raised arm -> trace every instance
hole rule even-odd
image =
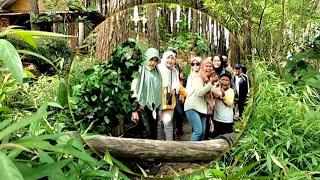
[[[194,90],[194,94],[195,92],[197,96],[204,96],[207,92],[211,90],[212,86],[211,82],[210,82],[206,84],[203,81],[200,77],[195,77],[194,79],[193,77],[192,83],[192,87]]]

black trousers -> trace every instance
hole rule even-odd
[[[237,104],[238,104],[239,116],[240,117],[242,117],[242,114],[244,110],[246,104],[245,101],[238,101]]]
[[[213,120],[214,128],[214,132],[210,134],[210,138],[216,138],[217,136],[229,133],[232,133],[233,131],[233,123],[225,123]]]
[[[139,122],[136,125],[132,123],[131,127],[125,130],[124,133],[124,137],[131,138],[135,138],[152,139],[156,140],[157,138],[157,119],[153,119],[152,112],[153,111],[146,107],[141,111],[138,111],[139,118]]]
[[[176,97],[176,103],[177,103],[175,108],[174,111],[174,127],[176,130],[176,135],[177,135],[181,136],[183,133],[183,124],[184,118],[183,103],[179,100],[179,96],[181,95],[177,94]]]

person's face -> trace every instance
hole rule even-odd
[[[173,55],[171,55],[167,57],[167,63],[166,64],[167,68],[172,69],[175,64],[175,59]]]
[[[192,60],[191,67],[192,65],[192,69],[194,72],[198,72],[200,69],[200,65],[201,65],[198,61],[194,60],[193,62]]]
[[[229,88],[230,84],[230,79],[228,77],[224,76],[223,75],[220,79],[220,86],[225,90],[227,90]]]
[[[150,59],[147,66],[152,69],[156,67],[158,63],[158,58],[156,57],[154,57]]]
[[[235,75],[240,76],[241,72],[242,72],[241,69],[242,68],[235,68],[234,71],[235,71]]]
[[[213,64],[214,68],[219,68],[221,65],[221,61],[219,57],[218,56],[214,56],[213,60]]]
[[[207,62],[204,66],[203,70],[205,73],[207,77],[208,75],[208,77],[212,75],[213,71],[213,67],[212,64],[208,63]]]

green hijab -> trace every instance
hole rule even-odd
[[[159,51],[154,48],[150,48],[145,52],[144,57],[145,55],[145,60],[139,71],[140,72],[140,76],[138,79],[136,87],[137,97],[137,99],[140,105],[147,106],[150,110],[154,111],[155,109],[160,107],[162,100],[162,86],[161,81],[162,83],[161,75],[157,67],[151,69],[147,66],[150,59],[154,57],[158,57],[158,63],[160,60],[159,55]]]

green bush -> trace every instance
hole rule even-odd
[[[319,95],[314,88],[304,84],[302,88],[287,83],[280,80],[278,75],[273,71],[268,70],[266,63],[256,61],[254,64],[254,79],[255,89],[253,106],[254,112],[244,132],[237,143],[232,147],[231,151],[224,155],[216,164],[211,166],[212,170],[205,171],[206,174],[198,175],[209,177],[222,177],[230,179],[252,178],[259,179],[263,177],[269,179],[288,179],[294,177],[298,179],[309,177],[310,178],[320,170],[320,153],[319,149],[320,135],[320,104],[310,104],[308,103],[320,99]],[[244,114],[248,118],[250,107],[247,107]]]
[[[209,42],[204,38],[202,34],[195,34],[195,35],[190,32],[188,32],[183,35],[179,35],[169,40],[168,43],[174,47],[174,48],[171,49],[175,49],[179,51],[192,51],[201,56],[208,55],[209,51],[210,51],[209,46]]]
[[[38,46],[38,50],[37,50],[26,43],[22,40],[14,37],[9,37],[8,39],[16,48],[17,49],[25,50],[29,50],[37,53],[45,57],[53,62],[58,69],[61,64],[62,61],[62,65],[65,65],[70,59],[71,53],[71,49],[67,41],[63,39],[59,38],[38,38],[36,39]],[[51,65],[39,58],[34,56],[25,55],[22,59],[23,59],[23,62],[29,62],[34,64],[37,66],[40,73],[47,73],[51,74],[53,73],[57,73],[55,69]]]
[[[86,76],[77,84],[74,83],[71,88],[72,96],[72,107],[76,120],[80,125],[80,129],[84,130],[94,123],[94,131],[97,133],[109,133],[111,128],[118,124],[120,120],[126,121],[130,119],[132,111],[138,107],[136,103],[131,104],[130,99],[132,94],[131,89],[131,83],[133,79],[133,75],[138,71],[140,64],[145,60],[142,54],[140,45],[133,41],[129,41],[117,47],[115,51],[111,54],[111,59],[102,64],[94,65],[92,69],[88,69],[84,73]],[[71,75],[71,80],[73,79],[73,75]]]

